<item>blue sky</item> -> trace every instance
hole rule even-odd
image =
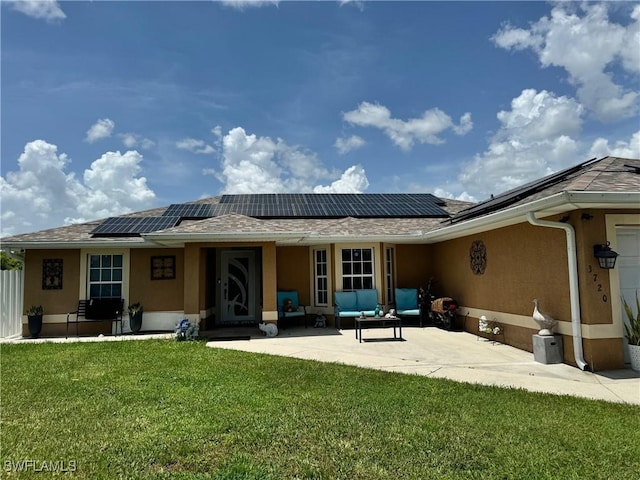
[[[613,155],[639,158],[640,8],[637,3],[437,2],[107,2],[3,1],[1,8],[1,234],[6,235],[43,229],[227,193],[314,192],[426,192],[475,202],[589,158]]]

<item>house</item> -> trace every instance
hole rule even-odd
[[[438,198],[428,194],[285,194],[225,195],[101,220],[4,238],[1,248],[25,251],[25,305],[42,304],[45,310],[43,336],[64,334],[66,313],[75,309],[79,299],[94,297],[123,297],[126,303],[141,302],[145,309],[143,330],[171,330],[182,317],[199,322],[204,329],[234,325],[277,321],[276,291],[297,290],[309,313],[323,313],[333,325],[333,292],[358,288],[377,288],[381,305],[393,305],[394,288],[423,287],[431,276],[437,278],[437,292],[453,297],[460,303],[459,320],[466,330],[477,333],[480,316],[502,325],[504,342],[532,352],[532,336],[539,328],[532,319],[533,299],[538,299],[543,310],[559,321],[555,331],[563,336],[564,361],[583,369],[598,370],[624,368],[625,358],[621,296],[632,298],[640,283],[640,160],[609,157],[590,160],[476,204]],[[594,255],[594,245],[607,245],[619,255],[614,269],[602,269]],[[110,322],[81,324],[82,333],[110,333]]]

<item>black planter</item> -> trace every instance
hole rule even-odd
[[[42,328],[43,315],[28,315],[28,326],[31,338],[38,338]]]
[[[141,329],[143,312],[138,312],[129,316],[130,322],[130,326],[132,333],[138,333]]]

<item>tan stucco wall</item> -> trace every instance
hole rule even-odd
[[[201,248],[200,244],[186,244],[184,250],[184,276],[183,291],[184,311],[185,315],[199,315],[200,309],[200,300],[204,301],[204,295],[200,295],[200,292]]]
[[[27,250],[25,254],[24,314],[31,305],[42,305],[44,310],[43,324],[40,336],[44,337],[65,335],[66,323],[58,323],[65,320],[67,313],[76,310],[78,303],[80,260],[80,250],[74,249],[72,250]],[[42,290],[43,259],[63,259],[63,273],[62,290]],[[91,322],[91,325],[79,325],[79,334],[107,334],[110,330],[111,322]],[[23,317],[22,336],[29,336],[28,324],[25,316]]]
[[[566,330],[570,333],[571,310],[565,232],[559,229],[534,226],[524,223],[433,245],[433,272],[438,280],[436,293],[449,295],[457,299],[462,305],[476,309],[530,317],[533,310],[532,299],[537,298],[540,302],[540,309],[558,320],[566,322]],[[609,277],[617,272],[601,269],[593,254],[593,245],[607,242],[605,216],[614,213],[629,213],[629,211],[603,210],[578,210],[564,215],[549,217],[544,220],[557,221],[561,219],[574,227],[576,235],[576,255],[577,259],[581,322],[583,326],[583,346],[584,358],[592,370],[624,368],[622,338],[591,338],[584,325],[612,325],[611,302],[620,301],[612,297]],[[532,328],[508,324],[505,330],[505,342],[522,349],[532,351],[532,336],[536,331],[534,322],[530,322]],[[474,240],[483,240],[487,250],[487,266],[484,275],[474,275],[470,268],[469,248]],[[564,362],[575,365],[572,335],[563,334]],[[470,332],[477,333],[477,317],[469,317],[464,326]],[[610,337],[620,334],[612,331]]]
[[[277,290],[281,291],[294,290],[298,291],[299,298],[301,305],[311,305],[310,280],[312,274],[310,270],[311,266],[310,258],[311,250],[305,246],[287,246],[285,247],[276,247],[277,255],[276,259],[277,271]]]
[[[63,314],[76,309],[78,303],[80,256],[80,250],[27,250],[25,254],[25,265],[24,306],[25,312],[32,305],[42,305],[44,309],[45,321],[48,314]],[[62,290],[42,290],[43,259],[63,259],[63,275]]]
[[[418,288],[425,285],[428,281],[430,273],[433,270],[432,265],[432,251],[433,247],[430,245],[395,245],[396,261],[396,286],[399,288]]]
[[[433,245],[433,273],[437,279],[436,294],[453,296],[464,306],[529,316],[533,310],[532,299],[537,298],[542,308],[556,319],[570,320],[570,309],[565,234],[561,230],[537,227],[527,224],[520,224]],[[470,267],[470,248],[474,240],[481,240],[486,247],[487,261],[485,274],[475,276]]]
[[[610,286],[610,275],[617,275],[617,271],[612,271],[600,268],[597,260],[594,256],[593,248],[594,244],[604,244],[607,240],[606,236],[605,215],[613,211],[594,211],[584,211],[572,212],[569,220],[576,230],[576,236],[578,267],[578,275],[580,287],[580,298],[581,318],[583,324],[612,324],[612,319],[610,302],[620,300],[612,297]],[[582,213],[594,216],[589,220],[581,220]]]
[[[610,370],[624,368],[624,363],[623,342],[622,338],[611,338],[609,339],[587,339],[583,340],[583,349],[584,359],[593,371]],[[565,359],[568,357],[573,358],[572,349],[567,356],[567,351],[565,346]],[[571,337],[565,337],[565,343],[572,341]]]
[[[184,251],[180,249],[130,249],[130,275],[128,303],[140,302],[144,307],[146,311],[174,311],[183,309],[184,275]],[[165,256],[167,255],[175,256],[175,279],[151,280],[151,256]]]

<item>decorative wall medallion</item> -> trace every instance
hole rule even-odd
[[[470,250],[470,265],[471,269],[474,274],[479,275],[484,274],[486,268],[487,258],[486,252],[486,248],[484,244],[481,240],[473,241]]]
[[[63,285],[63,259],[43,259],[42,284],[42,290],[49,290],[62,289]]]

